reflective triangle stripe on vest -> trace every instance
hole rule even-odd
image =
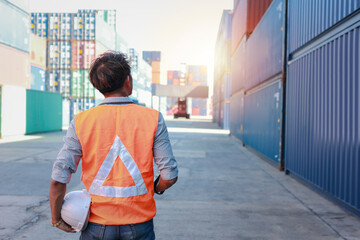
[[[141,195],[148,193],[145,184],[139,169],[134,160],[118,136],[117,135],[112,146],[90,187],[89,192],[90,194],[102,196],[107,197],[129,197]],[[108,186],[102,186],[105,180],[109,174],[118,156],[119,156],[135,182],[135,186],[124,187]]]

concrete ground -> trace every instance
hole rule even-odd
[[[193,240],[216,239],[349,239],[360,239],[360,219],[349,213],[267,163],[244,147],[224,130],[220,129],[209,120],[168,120],[167,124],[173,148],[179,167],[179,178],[177,183],[163,195],[155,196],[158,210],[155,220],[156,239],[167,240],[189,239]],[[79,234],[65,233],[49,225],[50,217],[48,197],[48,190],[52,164],[62,144],[62,138],[65,132],[55,132],[10,140],[4,139],[0,140],[0,239],[79,239]],[[67,191],[82,189],[79,170],[72,179]]]

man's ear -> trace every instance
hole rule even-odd
[[[125,83],[123,83],[127,86],[125,87],[130,87],[130,78],[128,75],[125,80]]]

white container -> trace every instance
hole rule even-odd
[[[2,137],[21,135],[25,135],[26,125],[26,91],[25,87],[14,86],[10,85],[2,85],[1,114],[1,131]]]

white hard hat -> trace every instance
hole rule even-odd
[[[74,191],[70,192],[65,195],[64,200],[61,211],[61,218],[74,229],[78,232],[85,229],[87,225],[90,213],[90,207],[91,199],[89,193],[85,190],[81,191]]]

